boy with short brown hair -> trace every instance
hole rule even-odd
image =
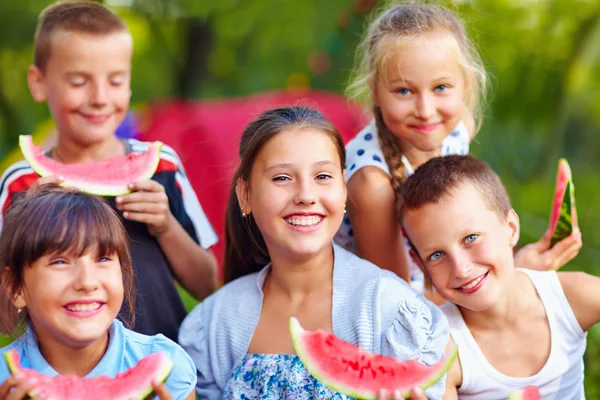
[[[424,164],[406,181],[401,190],[402,202],[398,209],[402,225],[411,243],[411,256],[429,278],[441,296],[448,301],[441,307],[449,320],[452,341],[459,347],[459,357],[448,373],[445,399],[506,399],[511,391],[530,385],[538,386],[543,398],[572,399],[585,399],[583,384],[584,366],[582,357],[585,351],[587,330],[600,320],[600,278],[580,272],[538,271],[514,268],[513,249],[519,239],[519,217],[511,207],[508,195],[500,179],[486,163],[471,156],[448,156],[433,159]],[[578,229],[572,235],[581,235]]]
[[[120,140],[115,134],[129,107],[131,92],[130,86],[133,40],[124,21],[101,4],[90,1],[62,1],[47,7],[40,15],[35,35],[34,64],[28,68],[28,85],[33,98],[38,102],[47,102],[58,132],[57,145],[46,154],[57,161],[67,164],[104,160],[111,157],[146,151],[150,144],[132,139]],[[133,183],[129,194],[110,199],[111,204],[120,212],[129,236],[137,289],[135,330],[145,334],[162,333],[176,341],[179,325],[187,313],[175,287],[174,278],[197,298],[202,299],[210,294],[216,286],[216,262],[209,248],[218,240],[186,176],[181,161],[173,149],[163,146],[159,165],[152,179]],[[60,177],[39,177],[24,160],[8,168],[0,182],[0,207],[3,213],[11,202],[13,195],[33,185],[61,181]]]

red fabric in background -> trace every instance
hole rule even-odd
[[[264,93],[242,98],[208,101],[172,101],[151,106],[145,116],[147,128],[141,133],[140,139],[146,141],[159,140],[174,148],[179,155],[203,208],[219,237],[219,243],[212,248],[219,262],[221,277],[224,242],[225,211],[233,174],[239,163],[238,151],[241,134],[246,125],[263,111],[286,105],[305,105],[319,110],[337,127],[346,143],[368,122],[367,117],[358,106],[349,104],[343,96],[332,93],[311,90],[302,92],[281,91]]]

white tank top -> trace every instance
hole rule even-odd
[[[348,182],[354,173],[363,168],[369,166],[377,167],[391,177],[390,171],[380,146],[375,120],[374,119],[356,135],[346,146],[346,182]],[[454,154],[463,155],[469,152],[470,135],[462,120],[453,132],[444,139],[441,146],[441,156]],[[350,218],[347,214],[335,237],[337,243],[351,252],[356,253],[353,228]],[[421,294],[424,290],[424,275],[408,254],[409,246],[408,241],[403,239],[411,278],[411,286]],[[406,169],[406,177],[412,175],[414,171],[407,158],[403,156],[402,161]]]
[[[540,271],[516,269],[527,274],[533,283],[546,311],[550,328],[551,342],[550,354],[546,363],[539,372],[532,376],[523,378],[510,377],[496,370],[486,359],[466,325],[457,306],[448,302],[441,307],[448,319],[452,338],[458,346],[458,355],[462,371],[462,383],[458,391],[458,399],[467,399],[506,400],[511,391],[533,384],[539,388],[543,400],[578,400],[585,399],[584,386],[584,368],[583,355],[585,351],[587,333],[582,330],[567,300],[555,271]]]

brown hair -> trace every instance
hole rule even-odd
[[[61,31],[77,32],[97,35],[104,35],[121,32],[129,32],[125,22],[119,17],[101,4],[93,1],[81,0],[68,0],[54,3],[43,10],[39,16],[34,39],[34,63],[40,70],[44,71],[51,54],[52,37],[54,32]]]
[[[369,82],[376,82],[379,72],[400,38],[413,37],[439,29],[445,29],[453,35],[460,49],[459,62],[465,73],[466,90],[465,105],[473,112],[478,128],[482,117],[482,105],[486,94],[487,75],[482,61],[475,47],[467,34],[463,23],[453,12],[441,6],[429,4],[403,3],[382,10],[370,24],[357,53],[357,66],[347,92],[353,97],[364,100],[371,104]],[[376,122],[382,150],[390,170],[393,189],[397,190],[405,179],[405,167],[402,161],[402,153],[396,137],[385,125],[380,108],[373,105],[373,111]]]
[[[309,128],[319,130],[329,135],[337,148],[342,170],[345,163],[345,150],[343,141],[336,127],[316,110],[303,106],[293,106],[269,110],[263,113],[248,125],[242,134],[239,153],[241,162],[233,178],[226,215],[226,227],[225,231],[226,243],[224,263],[224,274],[225,282],[229,282],[245,275],[256,272],[263,268],[270,260],[268,252],[264,239],[253,218],[252,214],[242,217],[236,194],[236,187],[238,178],[249,184],[254,163],[265,144],[275,136],[288,130]]]
[[[23,193],[7,209],[3,219],[3,226],[0,235],[0,267],[9,269],[4,279],[0,299],[0,333],[13,334],[29,318],[26,311],[19,314],[12,300],[23,284],[23,271],[45,255],[68,252],[78,255],[83,255],[89,250],[97,247],[98,252],[102,254],[117,254],[120,261],[123,280],[125,302],[129,316],[129,327],[133,324],[134,314],[134,275],[128,245],[128,238],[118,215],[103,199],[74,189],[65,189],[51,183]]]
[[[451,155],[431,159],[418,168],[413,175],[408,178],[402,186],[398,193],[397,211],[402,224],[404,214],[408,211],[418,209],[428,204],[439,202],[444,196],[448,195],[463,184],[468,183],[474,186],[482,197],[488,208],[497,214],[499,218],[504,219],[512,206],[507,192],[499,177],[487,163],[470,155]]]

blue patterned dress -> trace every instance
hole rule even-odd
[[[297,355],[289,354],[247,354],[242,361],[234,370],[223,392],[223,399],[264,400],[273,400],[277,399],[294,400],[320,399],[325,400],[348,400],[352,398],[329,389],[311,375],[305,368],[302,362]]]

